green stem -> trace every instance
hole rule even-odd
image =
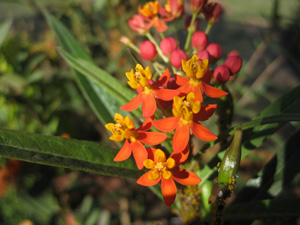
[[[165,63],[168,63],[169,59],[163,55],[163,54],[159,46],[153,37],[150,33],[151,32],[148,32],[145,34],[148,39],[154,44],[160,57],[162,58]]]
[[[194,12],[192,17],[191,22],[188,28],[188,33],[185,44],[184,48],[185,52],[189,49],[190,44],[192,35],[195,31],[195,28],[194,23],[196,19],[197,15],[198,14]]]
[[[205,34],[208,34],[209,33],[211,28],[213,24],[210,22],[208,22],[207,25],[205,32]]]

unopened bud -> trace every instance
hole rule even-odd
[[[169,38],[165,38],[161,41],[160,46],[162,52],[165,56],[169,57],[172,51],[175,51],[173,50],[177,49],[177,44],[175,39],[171,37],[167,37]]]
[[[179,49],[174,50],[171,54],[170,61],[172,66],[176,68],[177,69],[181,68],[182,62],[182,60],[188,60],[188,58],[186,54],[183,50]]]
[[[215,62],[221,58],[222,54],[222,49],[220,45],[216,43],[213,43],[209,44],[206,48],[206,49],[209,53],[211,58],[210,59],[214,62]]]
[[[208,43],[208,39],[206,34],[202,31],[198,31],[196,32],[192,35],[191,41],[192,45],[192,46],[198,50],[200,50],[206,47],[207,43]]]
[[[154,44],[150,41],[148,40],[143,42],[142,42],[139,48],[140,52],[140,55],[146,60],[154,60],[157,54],[157,51]]]
[[[215,23],[218,21],[222,13],[222,7],[217,3],[210,3],[205,6],[204,12],[207,22],[214,24]]]
[[[231,74],[236,74],[240,71],[242,64],[242,59],[238,56],[232,56],[228,57],[225,61],[225,66],[227,66]]]
[[[224,83],[228,81],[230,76],[230,72],[228,68],[224,65],[221,65],[219,66],[214,70],[213,75],[213,79],[218,83]]]
[[[202,8],[207,2],[207,0],[190,0],[190,4],[191,2],[193,12],[199,12]]]
[[[200,61],[209,60],[210,60],[210,56],[208,51],[205,49],[201,49],[201,50],[197,52],[197,55]]]

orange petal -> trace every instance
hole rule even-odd
[[[127,139],[124,144],[116,156],[115,155],[114,161],[123,161],[127,159],[131,155],[132,149],[131,145],[130,144]]]
[[[190,81],[189,80],[189,79],[180,75],[175,74],[175,80],[177,85],[182,86]]]
[[[202,91],[199,84],[199,86],[193,86],[192,84],[191,92],[193,92],[195,96],[195,101],[200,101],[202,104],[203,100],[203,95]]]
[[[192,86],[188,81],[187,83],[177,89],[178,91],[179,89],[180,93],[184,93],[186,95],[189,93],[192,87]]]
[[[215,111],[217,106],[216,104],[208,104],[210,105],[202,106],[202,107],[199,113],[195,114],[193,118],[194,118],[194,121],[204,121],[209,119]]]
[[[138,138],[136,138],[144,144],[153,145],[157,145],[161,143],[167,138],[167,134],[159,132],[138,132]]]
[[[133,154],[138,168],[141,169],[144,167],[143,162],[148,158],[148,154],[144,146],[141,142],[137,141],[130,143],[132,147]]]
[[[158,98],[166,101],[173,100],[174,97],[178,95],[179,95],[180,91],[176,90],[168,89],[156,89],[152,90],[153,94]]]
[[[152,186],[156,184],[161,180],[161,176],[157,179],[154,180],[150,179],[149,178],[149,173],[150,173],[154,170],[151,170],[147,172],[143,175],[137,180],[137,183],[144,186]]]
[[[210,97],[215,98],[219,98],[224,96],[228,94],[228,93],[222,90],[211,86],[205,83],[202,83],[202,89],[205,94]]]
[[[156,101],[154,97],[151,93],[147,94],[143,94],[142,97],[143,95],[143,100],[142,107],[143,117],[146,118],[150,117],[155,114],[156,108]]]
[[[218,137],[215,135],[204,126],[198,123],[194,122],[192,122],[191,127],[191,129],[194,135],[201,140],[208,141],[213,141],[217,139]]]
[[[201,180],[197,175],[192,172],[189,171],[185,169],[174,168],[176,169],[172,169],[172,178],[179,183],[185,185],[195,185],[200,183],[201,181]]]
[[[172,143],[173,151],[176,153],[178,153],[184,150],[188,144],[190,135],[190,131],[189,125],[183,125],[183,124],[178,126],[173,137],[173,145]]]
[[[160,87],[164,85],[169,81],[170,77],[170,73],[168,67],[163,74],[157,81],[152,84],[153,87]]]
[[[175,117],[169,117],[164,119],[158,120],[153,123],[154,127],[161,131],[168,132],[173,130],[178,126],[179,118]]]
[[[158,32],[165,32],[168,28],[168,27],[165,22],[161,19],[154,19],[153,21],[153,25],[156,29]]]
[[[175,161],[175,165],[178,166],[184,162],[185,162],[189,155],[190,149],[189,150],[189,145],[187,145],[185,149],[182,152],[178,153],[172,153],[170,157],[168,158],[173,158]]]
[[[142,94],[139,94],[129,102],[126,104],[120,107],[121,110],[128,111],[132,111],[136,109],[141,105],[143,98],[142,99]]]
[[[173,179],[171,178],[169,179],[161,179],[161,189],[164,200],[167,206],[171,206],[174,201],[176,197],[177,192],[177,188],[175,183]]]

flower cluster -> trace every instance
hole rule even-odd
[[[222,10],[218,3],[209,3],[205,0],[190,0],[193,16],[189,20],[187,31],[188,32],[184,48],[180,49],[180,43],[172,37],[164,37],[163,32],[168,30],[168,22],[181,18],[184,14],[184,6],[182,0],[168,0],[166,4],[162,5],[157,1],[149,1],[144,5],[138,7],[138,13],[129,20],[129,26],[139,34],[144,35],[148,38],[138,48],[126,38],[122,37],[122,42],[137,51],[143,59],[152,61],[155,75],[149,66],[145,67],[138,63],[132,71],[126,72],[129,86],[137,91],[137,96],[119,109],[126,111],[138,110],[141,105],[144,121],[139,128],[135,128],[133,120],[116,113],[115,122],[107,124],[106,128],[112,133],[111,140],[119,142],[126,140],[114,160],[121,161],[128,159],[132,152],[138,169],[146,168],[151,170],[138,179],[137,183],[146,186],[151,186],[161,182],[161,190],[166,204],[170,206],[175,200],[177,189],[174,181],[184,185],[196,185],[202,181],[194,172],[178,167],[187,161],[190,150],[191,137],[194,136],[203,141],[215,141],[218,137],[204,126],[201,122],[209,119],[216,110],[218,104],[205,104],[207,98],[220,98],[227,95],[227,92],[214,86],[228,81],[230,75],[234,75],[240,70],[242,61],[236,53],[230,53],[222,66],[215,66],[222,55],[222,47],[216,43],[209,43],[207,34],[211,26],[219,20]],[[205,17],[209,29],[205,32],[196,30],[197,24],[197,19],[201,14]],[[150,28],[154,28],[162,37],[159,44],[150,34]],[[149,131],[154,128],[159,131]],[[158,147],[149,147],[144,145],[156,146]],[[171,156],[166,157],[168,151]],[[171,141],[171,145],[167,144]]]

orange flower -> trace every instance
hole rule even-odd
[[[163,74],[158,81],[154,82],[151,80],[152,76],[151,70],[147,66],[145,70],[140,64],[137,64],[135,69],[136,71],[135,73],[132,68],[132,70],[126,73],[126,75],[129,80],[128,82],[129,86],[138,91],[138,95],[128,103],[119,108],[122,110],[127,111],[131,111],[136,109],[142,104],[143,117],[146,118],[151,117],[155,112],[157,107],[155,97],[167,101],[172,100],[175,96],[179,94],[179,90],[164,89],[160,87],[167,83],[170,77],[170,73],[168,69]]]
[[[158,1],[148,1],[143,7],[140,5],[139,4],[138,10],[140,15],[143,16],[144,20],[148,21],[150,22],[147,27],[148,29],[153,26],[155,27],[158,32],[163,32],[167,30],[168,28],[168,27],[165,22],[173,20],[175,18],[160,18],[158,15],[161,7]]]
[[[177,89],[185,94],[192,92],[195,94],[195,100],[203,102],[203,98],[202,93],[203,92],[208,96],[214,98],[219,98],[224,96],[228,94],[227,92],[211,86],[207,84],[211,79],[211,73],[208,69],[208,60],[200,61],[197,55],[193,55],[193,56],[189,61],[182,60],[182,68],[188,78],[179,75],[175,75],[176,83],[181,87]]]
[[[190,129],[195,136],[201,140],[208,141],[213,141],[217,139],[217,136],[212,133],[205,127],[196,121],[201,121],[206,120],[213,114],[216,108],[215,104],[205,106],[202,109],[200,101],[195,101],[195,96],[193,92],[190,92],[186,97],[186,101],[184,97],[174,97],[173,112],[174,116],[156,121],[152,124],[159,130],[166,132],[172,131],[176,128],[175,135],[174,133],[172,146],[175,153],[182,152],[188,144],[190,136]]]
[[[162,150],[158,149],[151,148],[147,148],[149,155],[149,159],[144,161],[144,166],[148,169],[152,169],[147,172],[138,179],[137,183],[144,186],[152,186],[156,184],[161,180],[161,189],[164,200],[167,206],[171,206],[175,199],[176,198],[177,188],[174,180],[181,184],[186,185],[195,185],[201,182],[200,178],[195,174],[185,169],[180,169],[178,166],[184,162],[187,158],[189,153],[188,145],[182,153],[172,154],[167,160],[165,154]]]
[[[184,12],[184,7],[182,1],[183,0],[168,0],[166,4],[165,4],[163,9],[161,6],[160,10],[160,14],[165,17],[172,18],[172,21],[174,18],[178,18],[182,16]]]
[[[152,127],[152,119],[145,120],[145,121],[139,129],[135,129],[133,120],[126,116],[125,118],[121,115],[115,112],[115,118],[116,124],[109,123],[104,126],[112,133],[111,140],[118,142],[120,142],[126,139],[125,143],[118,153],[114,159],[114,161],[122,161],[126,160],[130,156],[132,152],[137,165],[139,169],[143,169],[143,162],[148,158],[148,154],[143,144],[156,145],[162,143],[166,139],[167,135],[163,133],[157,132],[145,132]]]

